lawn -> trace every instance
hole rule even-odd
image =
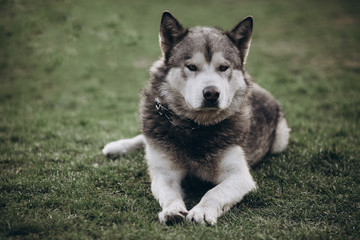
[[[360,239],[360,3],[355,1],[296,0],[194,1],[146,1],[95,1],[0,0],[0,239],[241,239]],[[245,16],[252,15],[255,19],[252,46],[248,59],[247,68],[254,81],[270,91],[281,102],[292,131],[290,145],[284,153],[277,155],[268,155],[262,164],[251,170],[259,188],[218,220],[218,224],[212,227],[193,224],[180,224],[168,227],[160,224],[156,217],[161,208],[152,196],[143,151],[113,160],[106,159],[100,151],[107,142],[139,134],[138,108],[140,91],[145,85],[151,63],[161,55],[158,45],[158,31],[161,14],[164,9],[170,10],[186,26],[204,25],[219,26],[229,29]],[[196,202],[206,186],[188,187],[187,203],[191,206]]]

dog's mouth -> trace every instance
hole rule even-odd
[[[200,114],[208,113],[215,114],[222,111],[223,109],[219,107],[219,106],[216,102],[216,104],[203,103],[200,107],[196,108],[192,107],[187,101],[186,104],[189,110],[194,113],[202,113]]]
[[[221,111],[222,110],[218,107],[202,107],[198,109],[196,109],[196,112],[210,112],[212,113]]]
[[[200,107],[196,108],[192,107],[187,101],[186,104],[189,110],[196,113],[204,113],[209,112],[213,113],[218,112],[222,110],[218,105],[219,104],[205,104],[203,103]]]
[[[201,108],[201,109],[210,110],[216,110],[220,109],[219,107],[219,103],[218,101],[214,102],[203,101]]]

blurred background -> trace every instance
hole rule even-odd
[[[255,81],[268,88],[273,89],[285,106],[293,106],[299,101],[309,101],[309,96],[323,100],[323,95],[331,89],[336,92],[345,85],[350,89],[343,97],[357,97],[358,81],[327,80],[339,73],[340,69],[347,69],[356,75],[360,66],[359,47],[359,4],[355,1],[260,1],[218,1],[214,0],[204,1],[123,1],[73,1],[69,0],[53,1],[37,1],[4,0],[0,2],[0,61],[2,112],[10,115],[21,104],[23,109],[35,115],[37,110],[42,111],[64,110],[63,115],[79,114],[84,117],[84,122],[91,121],[92,111],[104,113],[107,120],[113,112],[125,114],[129,111],[133,112],[138,100],[136,96],[143,87],[148,76],[147,70],[153,61],[161,55],[158,45],[158,35],[159,23],[162,11],[169,10],[186,26],[204,25],[219,26],[225,29],[230,29],[245,16],[251,15],[255,18],[253,39],[247,69]],[[292,114],[311,114],[316,113],[304,106],[297,106]]]
[[[148,77],[148,68],[161,54],[158,45],[158,33],[161,14],[165,10],[169,10],[187,27],[199,25],[219,26],[229,30],[244,17],[251,15],[255,18],[252,46],[246,68],[255,81],[272,92],[281,102],[291,120],[291,124],[295,132],[310,131],[324,132],[321,138],[325,138],[329,129],[323,125],[313,126],[317,122],[326,121],[341,132],[337,117],[343,116],[354,131],[354,120],[359,118],[359,72],[360,64],[359,41],[360,31],[358,27],[360,4],[355,1],[304,1],[300,0],[248,1],[215,0],[203,1],[147,1],[143,0],[131,1],[73,1],[69,0],[53,1],[42,1],[0,0],[0,90],[2,123],[3,129],[22,128],[18,131],[35,131],[43,135],[58,136],[65,138],[82,131],[68,127],[91,124],[86,129],[93,129],[104,139],[130,136],[138,132],[137,115],[138,96]],[[80,143],[88,134],[82,133],[78,136]],[[12,135],[4,129],[5,140]],[[112,131],[120,125],[125,126],[119,131]],[[315,138],[321,137],[316,133]]]

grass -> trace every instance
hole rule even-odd
[[[360,128],[360,30],[359,3],[352,1],[299,1],[179,1],[44,1],[0,0],[0,230],[0,239],[203,239],[360,239]],[[102,157],[101,149],[106,142],[139,134],[137,105],[139,101],[138,96],[148,77],[147,67],[160,55],[157,37],[161,12],[166,9],[172,11],[186,26],[203,25],[217,25],[229,29],[243,17],[253,15],[255,19],[254,34],[247,67],[254,80],[274,94],[282,104],[292,130],[290,146],[283,154],[267,156],[263,164],[252,170],[259,187],[219,220],[215,227],[184,224],[167,227],[159,224],[157,218],[160,207],[152,196],[143,152],[111,160]],[[187,201],[190,205],[198,201],[202,187],[190,189]]]

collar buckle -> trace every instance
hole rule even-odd
[[[160,116],[164,116],[167,118],[171,125],[178,127],[184,130],[192,131],[200,128],[200,126],[196,124],[195,126],[186,126],[174,124],[172,117],[175,116],[176,116],[172,111],[165,107],[161,104],[159,99],[157,97],[155,100],[155,107],[157,111]]]
[[[155,106],[160,116],[161,114],[161,117],[164,113],[163,114],[163,109],[161,104],[158,100],[157,98],[156,101]]]

